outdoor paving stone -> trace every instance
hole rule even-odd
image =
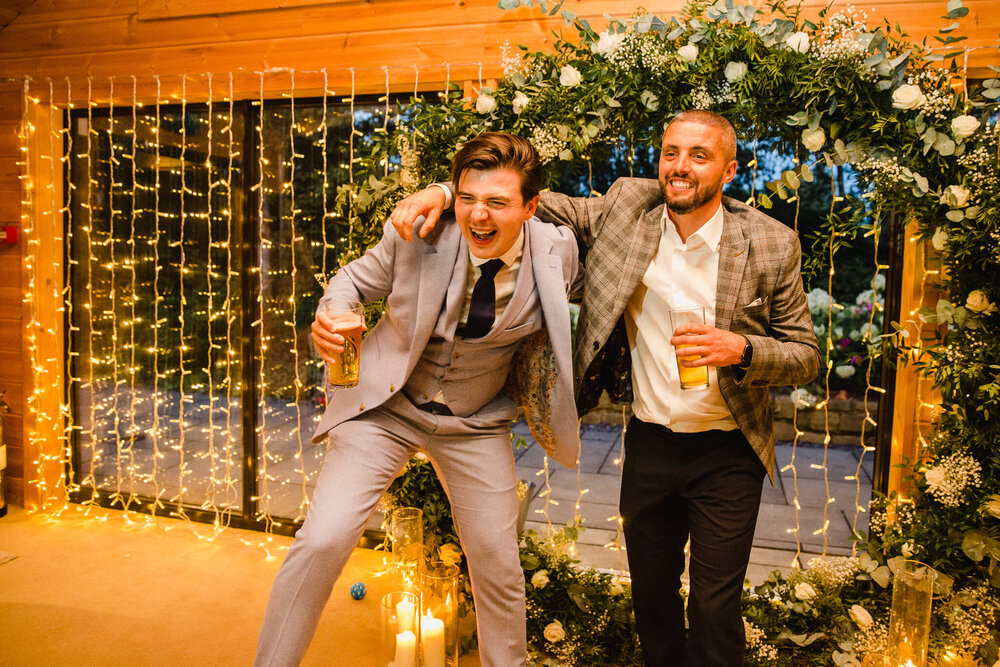
[[[603,502],[618,502],[620,487],[618,476],[582,472],[578,477],[575,471],[560,469],[550,475],[550,485],[553,489],[552,496],[558,499],[576,499],[581,489],[589,490],[582,497],[588,500],[599,499]]]
[[[755,587],[766,581],[772,572],[776,570],[787,576],[794,569],[791,561],[795,560],[801,569],[801,557],[795,558],[794,554],[783,550],[755,547],[751,549],[750,561],[746,577],[751,587]]]
[[[836,499],[832,505],[838,507],[844,511],[853,513],[858,487],[857,482],[835,481],[829,481],[829,497]],[[810,483],[799,484],[798,495],[800,506],[808,508],[821,508],[827,503],[827,490],[821,479]],[[871,489],[862,483],[860,490],[860,502],[863,507],[867,507],[870,497]],[[792,489],[788,488],[789,496],[792,496]]]
[[[821,446],[806,446],[800,445],[794,448],[796,473],[799,478],[823,479],[823,470],[812,466],[822,466],[824,452]],[[828,447],[826,457],[826,465],[828,477],[841,479],[845,476],[855,474],[857,467],[857,459],[852,451],[838,447]],[[792,448],[788,446],[776,447],[776,466],[778,470],[788,465],[791,461]],[[791,475],[791,470],[785,470],[782,475]],[[873,461],[873,457],[867,461]]]
[[[787,504],[786,490],[782,476],[775,474],[774,485],[765,477],[762,483],[762,488],[761,503],[776,504]]]
[[[616,573],[624,571],[627,571],[627,560],[624,554],[601,546],[577,542],[577,558],[588,567],[596,569],[612,571]]]
[[[619,426],[603,424],[585,424],[581,426],[581,439],[585,440],[602,441],[606,441],[612,443],[617,442],[621,437],[622,428]]]
[[[795,534],[787,531],[795,527],[794,507],[790,506],[762,505],[756,527],[754,542],[755,546],[795,550],[796,546]],[[823,524],[821,514],[814,510],[806,511],[800,510],[798,538],[804,549],[817,553],[823,551],[823,534],[814,535],[813,532],[821,528]],[[827,534],[827,553],[850,553],[851,545],[849,525],[841,512],[835,512],[828,516],[830,522]]]

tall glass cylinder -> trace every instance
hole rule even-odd
[[[390,537],[392,544],[393,564],[394,574],[400,585],[408,590],[415,590],[419,583],[418,579],[424,554],[422,509],[409,507],[396,508],[392,513],[390,523]]]
[[[935,570],[927,565],[917,561],[907,560],[898,565],[894,573],[892,603],[890,615],[887,651],[896,664],[917,667],[925,667],[927,659],[929,631],[934,584],[937,574]]]
[[[417,667],[419,663],[420,611],[419,595],[408,590],[384,594],[380,604],[380,650],[378,663],[379,667]]]
[[[440,563],[426,564],[422,571],[421,576],[422,610],[421,645],[424,667],[454,667],[458,666],[459,642],[458,601],[459,567]]]

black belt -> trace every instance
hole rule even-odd
[[[432,414],[440,416],[454,416],[454,414],[445,404],[433,401],[420,404],[415,404],[419,410]]]

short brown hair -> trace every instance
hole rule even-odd
[[[724,117],[712,111],[702,109],[684,110],[676,116],[667,124],[667,128],[675,122],[691,122],[709,126],[719,131],[726,160],[730,161],[736,159],[737,139],[735,131],[731,123]]]
[[[541,189],[542,167],[538,153],[526,139],[515,135],[499,132],[484,132],[464,144],[455,155],[452,166],[452,186],[457,191],[460,178],[465,171],[471,169],[485,171],[500,169],[512,169],[520,175],[522,199],[525,203],[535,197]]]

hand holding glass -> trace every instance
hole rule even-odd
[[[681,355],[681,349],[694,346],[694,344],[677,344],[675,348],[680,385],[682,390],[697,390],[709,388],[708,366],[690,367],[685,366],[680,363],[680,359],[700,359],[698,355]],[[682,324],[694,323],[705,324],[705,307],[689,307],[669,310],[669,315],[672,328],[674,332]],[[686,335],[697,335],[695,334],[682,334]]]
[[[328,365],[328,381],[331,386],[340,387],[355,387],[359,380],[359,369],[361,338],[364,324],[364,306],[360,305],[346,310],[340,310],[328,304],[326,308],[326,312],[334,327],[334,331],[344,337],[343,351],[339,353],[331,353],[331,361]]]

